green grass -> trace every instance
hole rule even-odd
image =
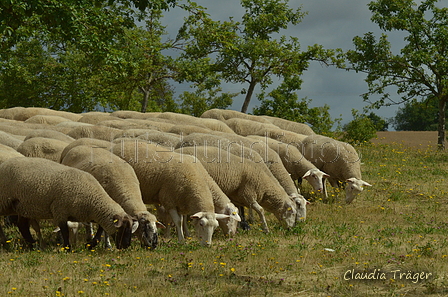
[[[11,240],[8,249],[4,249],[0,266],[0,296],[242,296],[446,296],[448,292],[448,226],[447,185],[448,159],[446,153],[429,150],[414,150],[398,145],[374,145],[357,148],[362,155],[363,179],[372,184],[350,205],[344,205],[344,192],[330,190],[330,203],[323,203],[305,183],[303,191],[314,202],[309,206],[307,221],[291,230],[283,230],[273,216],[268,214],[272,232],[264,235],[258,222],[248,231],[242,231],[233,238],[226,238],[217,230],[212,248],[200,247],[193,238],[185,245],[178,244],[175,239],[162,241],[158,249],[151,251],[142,249],[137,242],[124,251],[98,249],[91,251],[79,246],[70,254],[59,249],[50,225],[44,225],[44,235],[50,246],[44,251],[30,251],[23,247],[17,228],[4,228]],[[386,279],[370,280],[344,280],[347,271],[371,272],[375,269],[385,272]],[[432,274],[429,279],[416,282],[398,278],[400,272],[405,277],[409,271],[411,276],[423,272]]]

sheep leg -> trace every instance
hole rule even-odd
[[[172,219],[175,226],[176,226],[177,236],[178,234],[178,239],[180,243],[184,243],[185,241],[185,239],[183,231],[183,226],[182,228],[183,222],[183,217],[179,215],[176,209],[173,208],[169,210],[169,213]]]
[[[1,225],[0,226],[0,244],[2,245],[6,245],[7,241],[7,239],[3,229]]]
[[[188,227],[188,222],[187,215],[183,215],[182,218],[183,216],[183,229],[184,235],[186,238],[191,237]]]
[[[40,226],[38,221],[34,219],[31,219],[30,222],[31,227],[34,229],[38,238],[39,245],[43,248],[45,248],[45,243],[44,243],[42,234]]]
[[[91,249],[96,247],[101,240],[103,233],[103,229],[100,225],[95,235],[91,241],[89,242],[88,243],[88,248]]]
[[[86,242],[89,242],[93,240],[94,236],[93,227],[92,228],[92,223],[88,223],[84,226],[86,226]]]
[[[256,202],[253,202],[251,206],[258,214],[262,223],[263,229],[263,230],[265,233],[269,233],[269,230],[264,213],[264,209]]]
[[[30,231],[30,219],[23,217],[19,216],[18,218],[17,225],[20,232],[22,236],[28,244],[30,249],[31,248],[32,248],[34,243],[37,241],[33,239],[33,238]]]
[[[239,213],[241,220],[239,223],[240,228],[242,228],[244,230],[250,230],[250,226],[248,222],[246,221],[245,214],[245,210],[244,206],[239,206],[238,205]]]
[[[62,223],[58,224],[59,230],[60,228],[60,233],[62,237],[63,241],[63,245],[65,249],[70,250],[71,247],[70,246],[69,234],[70,234],[69,228],[67,224],[67,222]]]

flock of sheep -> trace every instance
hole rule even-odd
[[[44,244],[39,226],[39,220],[52,220],[62,236],[64,246],[68,249],[76,242],[76,233],[81,224],[91,227],[90,223],[95,222],[99,226],[96,234],[89,233],[88,244],[93,247],[99,242],[104,232],[113,239],[118,249],[129,247],[134,232],[144,247],[156,248],[158,243],[158,228],[165,228],[168,236],[170,224],[175,226],[179,241],[183,242],[188,235],[187,214],[195,228],[195,233],[202,245],[211,246],[213,232],[217,227],[230,236],[237,231],[237,227],[248,228],[243,209],[255,210],[266,233],[270,231],[263,212],[271,212],[286,229],[305,219],[308,201],[302,196],[295,182],[305,180],[326,198],[326,179],[333,187],[345,182],[346,202],[350,203],[369,184],[362,180],[359,158],[352,145],[315,134],[309,126],[274,117],[249,115],[235,111],[214,109],[207,111],[199,118],[178,113],[142,113],[131,111],[116,111],[111,113],[93,112],[78,114],[41,108],[14,107],[0,111],[0,216],[15,216],[18,228],[24,239],[30,244],[36,243],[30,231],[30,225],[35,230],[41,245]],[[0,227],[0,243],[5,244],[7,239]],[[147,210],[150,204],[157,208],[156,215]]]

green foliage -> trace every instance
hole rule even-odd
[[[367,117],[371,120],[374,125],[376,130],[379,131],[387,131],[389,123],[384,119],[375,114],[376,113],[371,112]]]
[[[357,110],[352,109],[352,115],[354,119],[343,127],[344,134],[343,135],[342,140],[348,142],[352,144],[362,144],[368,142],[373,138],[376,137],[376,131],[378,130],[373,121],[367,116],[363,114],[359,114]]]
[[[281,36],[281,30],[300,23],[305,14],[299,8],[295,10],[289,7],[287,0],[242,0],[241,4],[245,11],[241,22],[237,22],[232,19],[225,22],[213,21],[205,14],[192,13],[181,32],[185,35],[194,37],[194,41],[186,47],[187,52],[196,54],[198,59],[213,53],[217,56],[213,66],[214,70],[220,73],[224,81],[239,84],[244,84],[248,86],[240,91],[246,96],[241,111],[246,112],[256,86],[260,86],[263,91],[273,82],[272,75],[281,78],[299,76],[307,69],[310,60],[316,60],[327,62],[334,56],[334,51],[324,49],[317,44],[302,52],[297,38]]]
[[[399,131],[436,131],[438,122],[438,108],[436,100],[426,100],[421,102],[414,99],[405,103],[403,107],[398,109],[395,116],[392,121],[394,128]],[[445,112],[445,118],[446,116],[446,110]]]
[[[366,80],[369,90],[363,96],[365,101],[371,102],[371,107],[376,107],[404,102],[417,98],[434,98],[439,104],[439,118],[438,122],[439,144],[444,149],[445,133],[444,129],[445,123],[445,108],[448,101],[448,85],[445,80],[448,72],[448,8],[441,8],[436,5],[439,1],[435,0],[429,0],[423,1],[418,4],[410,0],[377,0],[369,3],[369,8],[372,12],[372,20],[384,31],[398,31],[403,32],[405,44],[398,54],[394,54],[387,35],[382,34],[377,41],[373,33],[367,33],[362,37],[357,36],[353,39],[355,50],[349,50],[346,54],[348,60],[351,64],[350,69],[368,74]],[[401,102],[392,101],[386,89],[393,85],[401,98]],[[380,98],[374,102],[369,101],[372,94],[379,94]]]
[[[305,98],[299,100],[297,94],[293,91],[295,90],[294,81],[288,80],[283,83],[277,88],[268,94],[270,98],[266,98],[264,93],[259,94],[258,98],[261,102],[261,104],[253,109],[253,114],[258,115],[263,115],[274,116],[296,122],[309,124],[316,133],[325,134],[329,133],[334,124],[341,120],[339,119],[332,120],[329,113],[329,106],[318,107],[310,108],[308,104],[312,101]]]
[[[207,110],[216,108],[221,109],[225,109],[231,105],[233,101],[233,99],[237,94],[222,93],[218,95],[221,89],[214,90],[198,90],[195,92],[185,92],[180,95],[179,106],[180,112],[186,114],[192,115],[198,117],[204,113]]]

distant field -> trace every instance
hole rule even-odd
[[[391,143],[402,144],[411,147],[419,148],[423,149],[430,148],[437,148],[437,131],[386,131],[384,132],[377,132],[377,138],[372,140],[373,143],[384,144],[393,144]]]

